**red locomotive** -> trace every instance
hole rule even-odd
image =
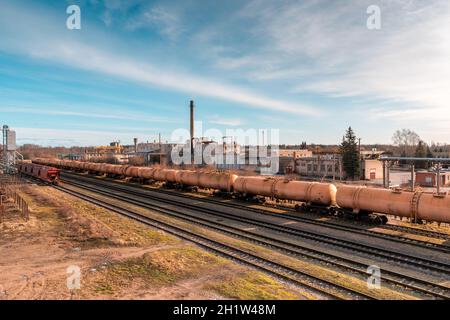
[[[19,173],[36,178],[42,181],[52,184],[58,184],[60,177],[60,170],[56,168],[47,166],[39,165],[31,163],[22,163],[24,164],[19,164],[18,169]]]

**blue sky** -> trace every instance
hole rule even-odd
[[[16,129],[19,143],[37,143],[45,145],[79,145],[104,144],[117,139],[129,144],[134,136],[142,140],[154,140],[160,131],[165,140],[169,139],[174,129],[188,127],[188,100],[194,99],[197,106],[197,120],[203,120],[203,128],[216,128],[223,131],[227,128],[279,128],[281,143],[338,143],[346,127],[352,125],[364,143],[389,143],[395,129],[408,128],[416,131],[425,141],[450,142],[450,3],[446,0],[417,1],[411,0],[266,1],[262,0],[236,1],[154,1],[120,0],[48,1],[0,0],[0,122]],[[82,30],[67,30],[66,25],[66,7],[73,3],[81,7]],[[373,3],[381,8],[381,30],[368,30],[366,8]]]

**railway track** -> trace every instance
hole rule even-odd
[[[404,226],[388,224],[381,227],[396,231],[404,232],[418,235],[423,236],[439,239],[446,240],[450,241],[450,235],[448,234],[443,233],[435,231],[427,230],[421,230],[421,229]]]
[[[389,262],[395,262],[400,265],[405,266],[411,266],[425,270],[441,274],[450,275],[450,264],[414,256],[389,249],[383,248],[373,245],[364,244],[354,241],[341,239],[337,237],[326,235],[311,231],[305,231],[264,221],[264,222],[257,220],[240,216],[230,213],[223,213],[197,205],[194,210],[220,217],[251,224],[251,225],[263,227],[267,229],[306,239],[340,248],[349,250],[351,252],[362,253],[371,257],[377,257],[385,260]],[[171,204],[188,209],[195,208],[191,205],[178,200],[164,198],[164,203]],[[106,182],[107,189],[133,193],[127,186],[121,186],[110,182]],[[94,180],[90,178],[78,177],[78,181],[71,181],[75,183],[88,179],[88,183],[92,186],[96,185],[100,187],[105,186],[105,181]],[[145,198],[160,201],[163,200],[156,196],[149,190],[139,190],[138,194],[145,195]],[[277,214],[276,217],[281,218]],[[176,195],[171,196],[176,197]]]
[[[234,246],[210,239],[201,235],[195,233],[187,229],[154,219],[150,217],[110,203],[103,201],[82,193],[60,186],[54,186],[54,188],[96,205],[138,221],[146,225],[154,227],[196,244],[206,249],[222,256],[254,268],[278,278],[315,293],[321,297],[332,299],[357,299],[372,300],[375,298],[370,295],[356,291],[320,278],[302,271],[274,262],[253,253],[248,252]],[[153,208],[154,212],[162,210],[157,208]],[[170,212],[170,210],[165,209],[164,212]]]
[[[183,197],[193,199],[198,199],[205,202],[251,211],[264,215],[280,217],[281,216],[295,221],[304,222],[315,225],[334,228],[339,230],[348,231],[355,233],[383,239],[387,239],[398,242],[412,244],[421,247],[446,253],[450,253],[450,246],[446,246],[421,240],[409,238],[400,235],[386,234],[375,231],[362,229],[358,227],[346,225],[338,222],[326,221],[319,221],[312,217],[300,216],[297,211],[287,208],[282,209],[292,213],[277,214],[261,208],[250,207],[236,203],[225,202],[208,198],[200,198],[191,196],[183,193],[178,193]],[[432,231],[425,230],[421,230],[414,228],[410,228],[403,226],[387,225],[383,225],[378,227],[398,231],[439,239],[450,240],[450,235]],[[159,189],[155,189],[155,191],[171,195],[174,195],[174,192]],[[140,186],[132,186],[138,188]]]
[[[367,278],[367,269],[368,265],[327,253],[272,238],[246,230],[239,229],[225,223],[221,223],[217,221],[211,222],[211,219],[201,218],[183,211],[171,210],[170,215],[179,219],[188,220],[192,223],[200,224],[214,230],[265,246],[293,256],[300,256],[320,262],[324,264],[330,264],[334,266],[359,275],[360,277]],[[383,268],[383,275],[382,279],[393,286],[400,286],[414,292],[431,297],[446,299],[450,299],[450,288],[438,284],[397,273]],[[146,196],[141,195],[137,196],[132,194],[124,195],[113,194],[110,188],[102,190],[97,187],[75,182],[70,182],[71,184],[88,190],[94,192],[152,210],[156,208],[163,211],[168,215],[167,209],[154,203],[149,203]]]
[[[256,208],[229,202],[225,202],[208,198],[201,198],[183,193],[170,191],[162,189],[145,189],[137,185],[129,184],[130,186],[139,190],[149,190],[164,194],[202,201],[210,203],[254,212],[268,216],[279,217],[281,216],[296,221],[322,226],[369,236],[398,242],[412,244],[424,248],[446,253],[450,253],[450,247],[416,239],[409,238],[398,235],[386,234],[375,231],[362,229],[358,227],[346,225],[337,222],[327,221],[318,221],[311,217],[301,216],[294,210],[286,210],[293,212],[289,214],[283,213],[282,215],[265,210],[260,208]],[[401,226],[390,225],[381,226],[379,227],[397,231],[406,232],[424,236],[447,240],[450,240],[450,235],[445,234],[433,231],[423,230]],[[85,177],[76,174],[68,174],[69,176],[76,177]],[[88,179],[100,180],[98,179],[86,177]]]

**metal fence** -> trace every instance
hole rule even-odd
[[[20,179],[15,176],[0,176],[0,223],[3,223],[6,210],[7,204],[13,204],[20,212],[23,219],[27,221],[29,220],[29,207],[27,202],[17,191],[23,184]]]

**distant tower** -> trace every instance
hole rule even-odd
[[[190,102],[190,141],[191,159],[191,164],[195,163],[194,162],[194,108],[195,108],[193,99]]]
[[[133,140],[134,144],[134,152],[137,153],[137,148],[138,138],[134,138]]]
[[[3,138],[2,142],[3,146],[2,155],[2,160],[3,160],[1,165],[4,172],[11,174],[17,172],[15,167],[17,159],[23,160],[23,156],[19,153],[17,151],[16,139],[16,135],[15,131],[10,130],[8,126],[4,125],[2,130]]]

